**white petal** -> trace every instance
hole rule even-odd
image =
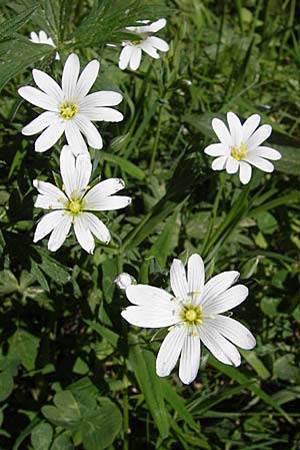
[[[50,125],[57,120],[57,114],[54,112],[46,111],[38,116],[37,118],[33,120],[22,129],[22,134],[25,135],[31,135],[39,133]]]
[[[82,117],[83,115],[88,119],[94,121],[118,122],[122,121],[124,117],[122,113],[117,110],[114,109],[109,107],[97,107],[89,108],[89,110],[86,106],[85,109],[76,117]]]
[[[227,119],[232,140],[233,144],[239,145],[242,141],[242,134],[243,136],[242,130],[242,126],[240,120],[236,114],[232,112],[228,112],[227,115]]]
[[[115,196],[117,195],[113,196],[107,197],[97,201],[91,202],[90,197],[88,203],[86,204],[86,208],[87,210],[96,211],[105,211],[116,210],[127,207],[131,202],[131,198],[126,196]]]
[[[76,99],[84,97],[89,91],[95,82],[98,75],[100,64],[97,60],[91,60],[93,61],[89,62],[82,72],[79,78],[76,86],[75,97]]]
[[[129,301],[135,305],[152,308],[151,307],[166,309],[166,308],[172,311],[176,305],[174,307],[173,296],[164,290],[156,287],[140,284],[132,285],[126,289],[126,295]]]
[[[174,326],[171,330],[167,335],[163,341],[159,350],[156,361],[156,371],[157,375],[161,377],[168,376],[171,372],[175,366],[178,359],[183,346],[186,333],[186,328],[179,326]]]
[[[252,171],[251,165],[244,161],[239,161],[239,170],[240,168],[239,174],[240,180],[243,184],[247,184],[250,180],[251,179]]]
[[[172,290],[174,293],[175,297],[179,297],[181,299],[186,299],[188,296],[188,287],[185,270],[183,263],[179,260],[177,259],[173,259],[173,260],[170,271],[170,281]]]
[[[141,42],[143,43],[139,44],[139,45],[142,50],[150,56],[155,59],[159,59],[160,57],[156,48],[152,46],[148,40],[148,39],[145,40]]]
[[[205,153],[211,156],[228,156],[230,155],[230,151],[229,147],[221,143],[214,143],[216,144],[212,144],[206,147],[204,150]]]
[[[190,384],[196,377],[199,369],[200,359],[200,341],[199,336],[195,336],[188,334],[185,339],[181,354],[180,360],[179,371],[179,377],[184,384]]]
[[[166,26],[166,19],[164,18],[162,18],[150,24],[148,28],[149,28],[149,31],[154,32],[156,32],[160,30]]]
[[[121,70],[125,70],[127,67],[131,58],[132,53],[133,49],[133,46],[129,45],[126,45],[122,50],[119,57],[119,67]]]
[[[241,358],[239,353],[235,346],[233,345],[218,332],[214,330],[214,328],[202,324],[202,325],[199,329],[200,338],[203,343],[214,356],[220,361],[225,364],[233,365],[237,367],[241,362]]]
[[[48,38],[48,37],[45,31],[43,30],[42,29],[39,33],[39,39],[41,43],[43,43],[47,42]]]
[[[42,239],[54,229],[60,222],[65,215],[65,211],[53,211],[43,216],[39,222],[35,231],[34,238],[34,243],[35,243]]]
[[[260,116],[257,114],[253,114],[246,120],[242,126],[243,130],[243,142],[246,143],[249,138],[254,132],[258,126],[260,122]]]
[[[226,170],[228,174],[233,174],[237,172],[239,168],[239,162],[234,158],[230,156],[229,156],[226,163]]]
[[[70,147],[70,146],[65,145],[61,151],[60,156],[60,170],[63,183],[66,194],[70,196],[77,187],[77,177],[75,165],[75,157]]]
[[[154,36],[150,36],[147,40],[151,45],[161,51],[165,52],[169,50],[169,46],[167,42],[160,38]]]
[[[218,314],[228,311],[234,308],[239,305],[247,298],[248,294],[248,288],[243,285],[236,285],[217,295],[213,293],[211,295],[206,297],[206,301],[203,307],[203,312],[206,316]]]
[[[84,214],[80,214],[73,217],[74,225],[74,229],[76,237],[79,243],[84,250],[92,254],[95,246],[95,244],[93,236],[88,226],[88,222],[85,218],[85,214],[83,213]]]
[[[129,64],[132,71],[133,70],[137,70],[139,66],[141,61],[142,51],[138,46],[133,46]]]
[[[31,86],[26,86],[18,89],[18,91],[19,95],[32,104],[46,110],[58,112],[58,103],[56,99],[35,88]]]
[[[42,133],[35,142],[35,151],[39,152],[43,152],[47,150],[53,146],[59,139],[65,130],[65,126],[64,122],[60,119],[58,119],[54,122],[52,122],[50,126],[45,130]]]
[[[271,125],[261,125],[248,140],[246,144],[248,147],[249,151],[257,147],[271,135],[272,129]]]
[[[127,320],[131,324],[139,327],[148,328],[155,328],[166,327],[177,324],[180,319],[169,311],[165,309],[151,307],[129,306],[121,313],[122,317]]]
[[[213,129],[220,141],[222,143],[227,146],[231,147],[234,143],[233,144],[232,138],[226,126],[223,121],[215,117],[212,121],[212,125]]]
[[[76,54],[72,53],[67,59],[64,66],[62,77],[62,87],[63,93],[65,100],[76,100],[74,96],[75,96],[75,91],[78,78],[80,69],[80,64],[78,56]]]
[[[108,229],[102,221],[97,217],[93,214],[84,211],[83,215],[87,225],[90,231],[101,241],[107,244],[110,240],[110,233]]]
[[[79,192],[85,190],[87,187],[91,176],[92,170],[92,166],[91,159],[89,153],[85,153],[87,154],[81,154],[77,156],[76,161],[76,188]]]
[[[86,144],[77,124],[76,124],[75,120],[67,120],[69,121],[65,121],[65,132],[68,143],[69,144],[74,155],[77,155],[81,153],[85,153],[89,151]]]
[[[256,153],[254,149],[253,152],[248,154],[245,160],[254,166],[263,171],[268,173],[273,172],[274,168],[274,165],[269,161],[256,155]]]
[[[54,79],[44,72],[36,69],[33,69],[32,73],[35,82],[39,88],[52,98],[56,100],[58,103],[63,99],[63,95],[62,90],[59,85],[58,85]]]
[[[100,91],[92,93],[83,98],[79,103],[80,107],[80,111],[82,110],[86,110],[88,111],[90,107],[91,108],[105,106],[113,106],[117,105],[121,102],[123,98],[121,94],[119,92],[111,91],[107,91]]]
[[[56,226],[52,232],[49,239],[48,244],[48,249],[51,251],[55,251],[59,249],[62,245],[66,238],[69,232],[72,222],[72,216],[69,214],[65,214],[60,221]]]
[[[124,181],[122,179],[118,178],[110,178],[108,179],[100,182],[91,189],[87,194],[85,198],[90,201],[99,200],[106,197],[110,196],[123,189],[124,189],[125,185]]]
[[[193,302],[198,303],[200,299],[200,294],[202,295],[203,293],[205,274],[204,264],[201,256],[197,254],[190,255],[188,262],[187,278],[188,284],[188,290],[191,295],[192,293]]]
[[[103,146],[103,144],[101,136],[97,129],[92,123],[92,122],[85,117],[81,115],[78,114],[74,120],[74,121],[83,135],[87,138],[88,143],[90,147],[97,149],[101,149]]]
[[[255,347],[256,341],[254,337],[250,331],[243,325],[237,321],[229,317],[219,315],[212,319],[208,319],[207,322],[208,326],[213,328],[234,344],[244,349],[249,350]]]
[[[252,153],[258,156],[268,159],[273,160],[277,160],[281,159],[281,153],[278,151],[272,148],[265,146],[260,146],[253,150],[248,153],[249,156],[253,154]]]
[[[209,303],[214,302],[217,297],[229,288],[232,284],[236,282],[239,277],[239,272],[235,271],[225,271],[213,277],[205,284],[204,289],[203,295],[201,303],[205,305]]]
[[[32,32],[31,31],[30,36],[31,41],[35,43],[39,43],[39,38],[36,32]]]
[[[228,156],[221,156],[217,158],[212,162],[212,169],[215,170],[223,170],[225,168]]]
[[[38,190],[41,195],[38,195],[37,199],[34,206],[46,209],[63,209],[66,201],[67,203],[67,198],[63,192],[58,188],[54,185],[50,183],[38,180],[33,180],[33,184]]]

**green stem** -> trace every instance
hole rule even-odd
[[[160,136],[160,129],[162,117],[162,107],[161,105],[159,112],[157,128],[154,145],[153,151],[151,156],[150,169],[150,175],[153,173],[155,162],[158,145],[159,140]]]

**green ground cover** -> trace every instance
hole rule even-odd
[[[299,449],[300,395],[299,342],[300,330],[299,276],[300,224],[299,208],[300,140],[300,100],[299,77],[300,60],[299,5],[295,0],[251,0],[219,1],[182,0],[147,2],[135,0],[93,1],[22,0],[0,2],[0,170],[0,292],[1,296],[0,313],[0,448],[18,450],[185,449],[242,450]],[[37,115],[38,109],[22,99],[17,92],[18,87],[33,83],[30,69],[39,68],[60,81],[63,62],[72,51],[79,55],[82,66],[94,58],[100,60],[101,68],[93,90],[111,89],[122,93],[124,98],[119,108],[126,117],[121,123],[99,123],[104,142],[103,150],[91,150],[94,178],[122,177],[126,184],[125,194],[132,196],[132,204],[125,210],[102,215],[113,236],[108,246],[98,241],[93,256],[84,252],[72,234],[57,253],[48,252],[47,239],[33,245],[33,232],[42,210],[33,207],[37,195],[31,181],[38,178],[61,184],[58,165],[61,142],[45,153],[35,153],[33,145],[35,137],[22,136],[21,128]],[[207,277],[225,270],[238,270],[250,293],[248,299],[234,311],[234,317],[249,327],[257,340],[256,349],[242,352],[242,365],[238,368],[224,365],[203,349],[200,370],[195,381],[187,386],[180,382],[177,368],[169,377],[159,378],[155,372],[155,357],[166,332],[132,327],[119,314],[128,304],[125,294],[115,286],[114,280],[121,271],[129,272],[138,282],[167,288],[171,261],[176,256],[184,261],[195,251],[205,259]],[[204,154],[203,149],[216,140],[211,124],[212,117],[225,118],[227,111],[234,111],[243,120],[255,112],[274,128],[269,143],[281,152],[283,158],[275,163],[275,173],[267,174],[255,169],[250,183],[244,187],[237,176],[211,170],[212,158]],[[153,20],[167,17],[167,27],[159,33],[171,46],[157,61],[144,54],[139,71],[120,71],[117,63],[124,27],[146,18]],[[51,46],[29,44],[29,32],[45,29],[57,45],[62,61],[55,60],[55,51]],[[107,46],[108,42],[117,44],[119,48]]]

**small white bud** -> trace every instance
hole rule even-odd
[[[124,272],[124,273],[119,274],[114,281],[121,290],[126,290],[126,288],[132,284],[132,280],[130,275],[129,274]]]

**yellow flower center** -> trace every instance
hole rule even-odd
[[[201,305],[197,305],[187,304],[186,306],[185,304],[181,312],[181,316],[183,321],[186,325],[199,325],[203,322],[202,307]]]
[[[68,120],[74,117],[77,113],[79,109],[79,105],[71,101],[67,101],[60,104],[59,112],[60,116],[67,120]]]
[[[133,45],[137,45],[141,43],[143,41],[139,39],[136,40],[133,40],[132,43]]]
[[[67,209],[74,215],[76,215],[83,211],[84,207],[82,200],[78,199],[73,199],[75,200],[70,200],[67,205]]]
[[[247,156],[248,146],[243,143],[242,142],[240,146],[235,145],[232,147],[231,148],[231,156],[235,158],[236,160],[240,160],[246,157]]]

